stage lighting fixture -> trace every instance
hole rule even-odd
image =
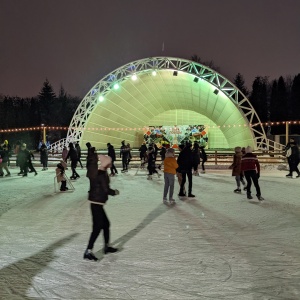
[[[155,76],[157,75],[157,72],[156,71],[152,71],[152,75]]]
[[[115,85],[114,83],[114,88],[115,90],[119,89],[119,84],[117,82]]]
[[[134,75],[131,76],[133,77],[131,77],[133,81],[136,81],[137,79],[137,77],[135,73]]]
[[[218,88],[217,90],[216,88],[214,91],[214,95],[215,93],[217,95],[219,92]]]
[[[178,74],[177,70],[176,72],[175,70],[173,73],[173,76],[177,76]]]
[[[98,99],[99,99],[99,103],[100,102],[104,101],[104,98],[101,94]]]
[[[198,77],[195,77],[193,81],[196,83],[200,80],[199,79]]]

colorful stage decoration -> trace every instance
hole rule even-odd
[[[145,128],[144,133],[144,142],[148,145],[154,143],[160,148],[164,146],[167,148],[178,148],[178,144],[184,144],[187,142],[193,143],[198,142],[200,146],[207,147],[208,143],[208,128],[204,125],[176,125],[172,126],[149,126],[149,128]]]

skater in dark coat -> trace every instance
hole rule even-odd
[[[28,172],[28,165],[30,158],[31,160],[30,153],[26,148],[26,144],[24,142],[21,146],[21,150],[19,151],[18,158],[19,156],[20,173],[17,174],[19,175],[23,175],[21,176],[26,177]]]
[[[78,161],[81,167],[82,169],[83,167],[81,160],[81,148],[78,142],[75,144],[75,148],[77,152]]]
[[[184,191],[184,186],[186,181],[186,177],[188,177],[189,184],[188,185],[188,197],[194,197],[196,196],[192,194],[192,176],[193,160],[193,156],[191,148],[192,145],[188,142],[187,142],[184,148],[179,154],[177,161],[178,164],[182,175],[182,180],[180,188],[179,196],[185,196]]]
[[[119,194],[119,191],[111,189],[109,183],[109,177],[107,171],[107,169],[111,167],[111,157],[103,155],[99,155],[100,165],[99,169],[97,173],[96,177],[91,179],[91,187],[88,198],[90,202],[90,206],[92,214],[93,225],[93,229],[89,240],[87,248],[84,253],[83,258],[85,259],[97,261],[98,259],[92,252],[94,244],[100,233],[103,229],[104,239],[104,248],[103,250],[104,254],[118,252],[118,248],[114,248],[109,245],[110,237],[110,223],[105,211],[104,206],[108,199],[108,195],[114,196]]]
[[[77,152],[73,144],[74,143],[69,143],[69,151],[66,159],[69,159],[70,157],[71,163],[72,176],[69,178],[74,180],[81,177],[79,175],[76,171],[77,164],[78,160]]]
[[[126,172],[128,171],[127,164],[128,164],[129,150],[125,144],[125,143],[124,139],[121,143],[120,154],[120,158],[122,158],[122,164],[123,170],[122,168],[121,172]]]
[[[145,162],[147,158],[147,147],[145,143],[146,142],[144,142],[139,149],[140,155],[141,164],[142,166]]]
[[[43,171],[48,169],[48,151],[47,147],[45,143],[42,143],[42,144],[39,151],[40,151],[40,159],[41,163],[43,166],[42,172]]]
[[[116,176],[114,175],[119,173],[118,172],[114,164],[114,163],[116,160],[116,156],[114,146],[109,143],[107,143],[108,152],[108,156],[111,157],[112,161],[112,164],[110,170],[111,171],[110,176]]]
[[[289,168],[289,173],[285,176],[291,178],[293,177],[293,172],[295,171],[297,174],[297,176],[295,177],[299,178],[300,177],[300,173],[298,168],[299,160],[299,149],[297,144],[294,139],[295,138],[290,138],[290,140],[288,144],[287,144],[285,148],[287,160],[288,160]]]
[[[207,160],[207,155],[205,151],[205,146],[201,145],[200,148],[201,154],[200,152],[201,163],[202,171],[200,172],[204,174],[205,172],[205,167],[204,165]]]
[[[192,148],[193,162],[193,175],[199,176],[198,167],[198,166],[200,163],[200,153],[199,144],[196,142],[194,142],[193,149]]]

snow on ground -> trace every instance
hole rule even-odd
[[[75,192],[54,193],[54,168],[39,173],[36,177],[31,174],[26,178],[17,176],[18,168],[12,168],[12,177],[0,178],[0,249],[1,253],[0,268],[0,299],[107,299],[132,300],[185,299],[300,299],[300,214],[299,193],[300,179],[285,179],[286,172],[265,168],[261,172],[260,186],[266,201],[259,203],[256,198],[248,202],[244,191],[241,195],[232,193],[236,186],[230,170],[210,169],[206,173],[194,178],[193,189],[196,199],[178,200],[176,206],[170,207],[162,204],[163,178],[146,181],[145,171],[130,170],[128,174],[121,174],[111,179],[111,186],[120,190],[120,195],[109,199],[105,208],[111,223],[111,243],[121,250],[114,254],[102,255],[103,238],[101,234],[97,241],[94,250],[100,262],[85,261],[82,257],[91,231],[91,219],[89,205],[86,199],[89,185],[83,168],[78,170],[81,178],[74,183]]]

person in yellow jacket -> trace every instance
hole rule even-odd
[[[164,188],[163,199],[163,203],[166,204],[168,203],[167,199],[168,191],[169,193],[169,200],[170,204],[175,204],[175,200],[173,199],[174,187],[176,170],[178,166],[175,156],[175,150],[172,148],[168,148],[166,154],[165,153],[164,168],[164,183],[165,181]]]

